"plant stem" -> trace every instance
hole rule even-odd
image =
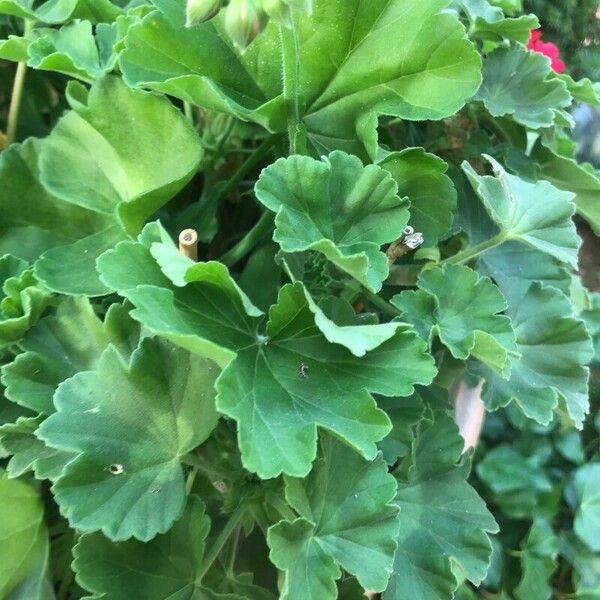
[[[189,474],[186,481],[186,494],[189,495],[192,491],[195,480],[198,473],[198,468],[196,467],[192,467],[192,469]]]
[[[199,573],[196,583],[199,584],[212,565],[218,557],[226,544],[229,538],[236,530],[247,511],[247,507],[245,504],[241,504],[231,515],[223,529],[206,555]]]
[[[60,586],[56,594],[56,600],[64,600],[67,598],[71,585],[73,581],[73,572],[71,567],[71,563],[69,562],[66,567],[60,582]]]
[[[238,243],[218,260],[229,267],[233,265],[250,253],[272,228],[274,220],[274,213],[267,211],[262,214],[259,220],[254,226]]]
[[[17,132],[19,116],[21,108],[27,66],[26,62],[19,62],[16,69],[7,121],[6,142],[7,147],[15,141]],[[33,28],[33,22],[25,18],[24,23],[24,37],[27,37]]]
[[[478,256],[484,252],[501,244],[509,238],[506,232],[501,232],[487,240],[474,246],[468,248],[440,262],[439,265],[448,264],[461,264],[470,260]]]
[[[283,518],[289,521],[293,521],[297,519],[297,516],[294,512],[283,499],[279,496],[275,495],[271,495],[268,499],[268,503],[276,510],[280,513]]]
[[[182,457],[182,462],[187,465],[193,467],[210,478],[214,478],[215,480],[232,479],[232,475],[226,470],[220,468],[212,462],[208,461],[199,455],[190,453]]]
[[[210,204],[220,202],[221,199],[225,197],[243,181],[246,177],[263,159],[268,152],[275,144],[280,137],[276,135],[271,135],[263,141],[259,147],[255,150],[241,166],[235,174],[229,179],[225,185],[220,188],[211,196],[207,200]]]
[[[233,575],[235,564],[237,548],[241,534],[241,524],[238,525],[235,530],[234,535],[229,551],[229,556],[227,561],[226,570],[230,575]]]
[[[289,154],[296,154],[296,138],[300,121],[299,105],[298,101],[299,93],[298,89],[299,79],[299,43],[292,10],[291,25],[290,29],[282,24],[280,27],[280,34],[283,58],[283,92],[287,110],[288,120]]]
[[[400,311],[387,301],[376,294],[365,288],[363,288],[362,293],[369,303],[370,303],[380,310],[380,311],[388,316],[392,317],[396,317],[400,315]]]

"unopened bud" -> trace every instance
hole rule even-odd
[[[222,3],[221,0],[187,0],[186,7],[186,27],[192,27],[208,20],[215,16],[219,12]]]
[[[282,0],[263,0],[263,8],[269,17],[278,23],[287,27],[291,27],[291,8]]]
[[[414,250],[421,246],[424,242],[424,239],[422,233],[417,232],[406,235],[403,241],[404,245],[408,247],[409,249]]]
[[[225,11],[224,23],[225,29],[232,40],[239,46],[243,48],[246,47],[250,40],[259,32],[260,26],[260,17],[255,5],[254,0],[231,0]]]

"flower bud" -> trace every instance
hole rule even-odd
[[[291,27],[291,10],[287,3],[283,0],[263,0],[263,10],[276,22],[287,27]]]
[[[249,42],[260,30],[260,16],[256,8],[254,0],[230,0],[229,4],[225,10],[224,25],[226,31],[233,42],[242,48],[246,47]]]
[[[192,27],[208,20],[215,16],[219,11],[221,7],[221,0],[187,0],[186,7],[186,27]]]

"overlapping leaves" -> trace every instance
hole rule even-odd
[[[141,243],[125,243],[100,258],[99,266],[104,282],[129,299],[136,307],[131,315],[151,330],[188,349],[228,365],[218,381],[217,409],[238,421],[239,442],[245,467],[266,479],[282,472],[296,476],[306,475],[316,454],[317,426],[333,431],[368,459],[376,455],[376,443],[390,430],[389,420],[377,407],[369,392],[390,396],[410,395],[414,384],[430,382],[435,372],[432,360],[426,355],[424,345],[404,324],[386,325],[381,325],[383,335],[374,336],[373,325],[367,325],[366,346],[352,339],[354,333],[361,338],[363,326],[337,326],[316,306],[300,283],[283,287],[266,323],[233,281],[222,264],[214,263],[193,263],[182,260],[171,241],[152,245],[152,253]]]
[[[300,117],[306,129],[310,149],[317,156],[338,148],[364,155],[364,146],[372,157],[376,152],[376,123],[378,114],[389,114],[408,119],[438,119],[454,114],[478,88],[480,81],[480,60],[456,16],[439,12],[448,4],[447,0],[429,0],[413,3],[396,0],[375,5],[362,0],[342,1],[315,0],[313,14],[298,14],[296,18],[299,70],[295,83],[299,100]],[[173,0],[156,0],[158,9],[129,31],[120,63],[126,80],[130,84],[159,90],[207,108],[229,113],[246,120],[253,120],[276,132],[285,129],[286,117],[281,76],[283,48],[276,25],[271,23],[242,55],[226,41],[217,20],[186,30],[184,4]],[[396,33],[400,22],[412,24],[401,37]],[[328,61],[322,60],[325,48],[328,55]]]
[[[0,193],[0,208],[3,213],[3,246],[5,250],[35,260],[48,247],[36,265],[36,275],[54,290],[71,294],[103,295],[109,290],[98,281],[95,265],[97,256],[131,234],[138,234],[145,219],[172,197],[193,175],[201,157],[198,137],[182,115],[165,99],[130,90],[116,77],[100,79],[88,92],[78,87],[70,87],[74,109],[64,116],[46,140],[30,140],[3,153],[0,162],[0,175],[4,184]],[[154,150],[158,144],[161,148],[160,160]]]
[[[383,244],[393,242],[401,236],[409,218],[407,201],[397,197],[398,189],[391,176],[384,170],[374,165],[364,167],[358,158],[339,151],[332,153],[322,161],[300,156],[281,159],[263,171],[255,187],[256,197],[269,209],[277,213],[274,238],[284,252],[290,253],[311,250],[320,252],[342,270],[350,274],[371,290],[378,292],[389,271],[387,258],[380,248]]]
[[[305,598],[334,599],[338,596],[335,581],[341,577],[341,567],[356,577],[365,590],[384,591],[391,573],[399,525],[398,510],[392,503],[396,492],[396,485],[392,476],[388,474],[385,462],[379,457],[370,464],[338,441],[326,435],[322,441],[322,454],[305,480],[286,478],[286,500],[301,516],[293,521],[282,521],[269,529],[268,538],[272,559],[276,566],[287,574],[281,597],[290,600],[300,600]]]

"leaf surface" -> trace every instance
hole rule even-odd
[[[47,444],[58,449],[77,453],[53,486],[55,498],[73,526],[84,531],[102,530],[111,540],[122,540],[132,537],[146,541],[167,530],[180,515],[185,503],[184,481],[180,458],[206,440],[216,424],[217,417],[214,405],[214,381],[219,372],[214,364],[156,339],[144,339],[127,365],[112,345],[103,353],[94,371],[80,372],[60,385],[54,399],[57,411],[39,427],[38,436]]]
[[[392,503],[396,490],[394,478],[388,474],[385,462],[379,457],[373,462],[366,461],[329,435],[322,439],[322,457],[317,460],[306,480],[286,478],[286,497],[289,504],[296,509],[300,517],[294,521],[282,521],[269,529],[268,538],[272,562],[287,574],[282,594],[282,599],[333,599],[338,597],[335,582],[341,575],[341,567],[356,577],[365,589],[381,591],[386,587],[392,568],[398,530],[398,510]]]

